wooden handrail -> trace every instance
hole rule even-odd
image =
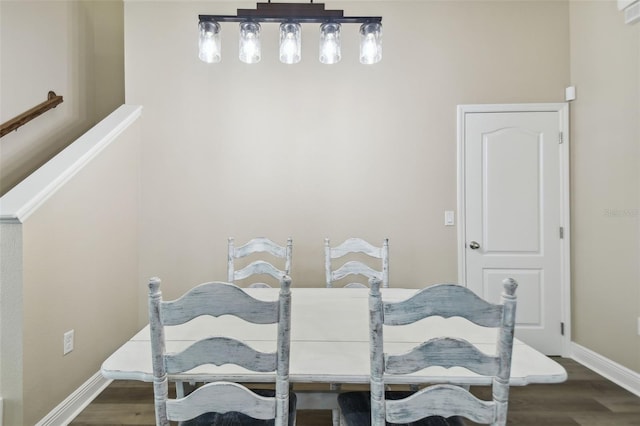
[[[55,107],[59,104],[63,102],[63,97],[55,94],[53,91],[49,91],[47,100],[12,119],[2,124],[0,128],[0,138],[11,132],[18,129],[20,127],[43,113]]]

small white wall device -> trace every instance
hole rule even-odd
[[[636,23],[640,21],[640,0],[617,0],[618,9],[624,13],[624,20],[626,24],[632,24]]]

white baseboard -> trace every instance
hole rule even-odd
[[[572,358],[576,361],[638,396],[640,396],[640,373],[635,372],[601,355],[572,341],[571,346]]]
[[[113,381],[104,378],[100,372],[97,372],[70,395],[35,425],[38,426],[66,426],[107,387]]]

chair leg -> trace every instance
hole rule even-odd
[[[339,426],[347,426],[346,420],[345,419],[343,415],[341,410],[337,410],[339,411],[339,421],[338,419]]]
[[[176,393],[176,397],[179,398],[184,398],[185,394],[184,389],[184,382],[179,380],[175,382]]]
[[[335,426],[340,426],[341,424],[341,417],[342,417],[340,409],[335,407],[332,411],[332,425]],[[336,399],[341,388],[341,384],[337,383],[331,383],[330,385],[330,389],[331,391],[335,391]]]
[[[179,381],[175,381],[176,395],[177,398],[182,398],[191,393],[196,387],[196,383],[195,381],[191,381],[187,382],[178,380]]]
[[[332,410],[332,422],[333,426],[340,426],[341,424],[341,416],[340,409],[338,408]]]

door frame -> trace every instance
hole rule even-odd
[[[570,356],[571,333],[570,254],[570,182],[569,167],[570,163],[569,150],[569,103],[558,103],[500,104],[474,104],[457,106],[457,200],[458,222],[457,236],[458,260],[458,282],[466,286],[466,232],[465,201],[466,197],[465,180],[465,146],[464,142],[466,114],[473,113],[522,112],[556,112],[559,116],[560,128],[558,132],[562,132],[562,141],[559,145],[560,181],[560,222],[564,232],[563,237],[560,241],[560,274],[561,278],[560,289],[560,317],[564,327],[561,352],[561,356]]]

